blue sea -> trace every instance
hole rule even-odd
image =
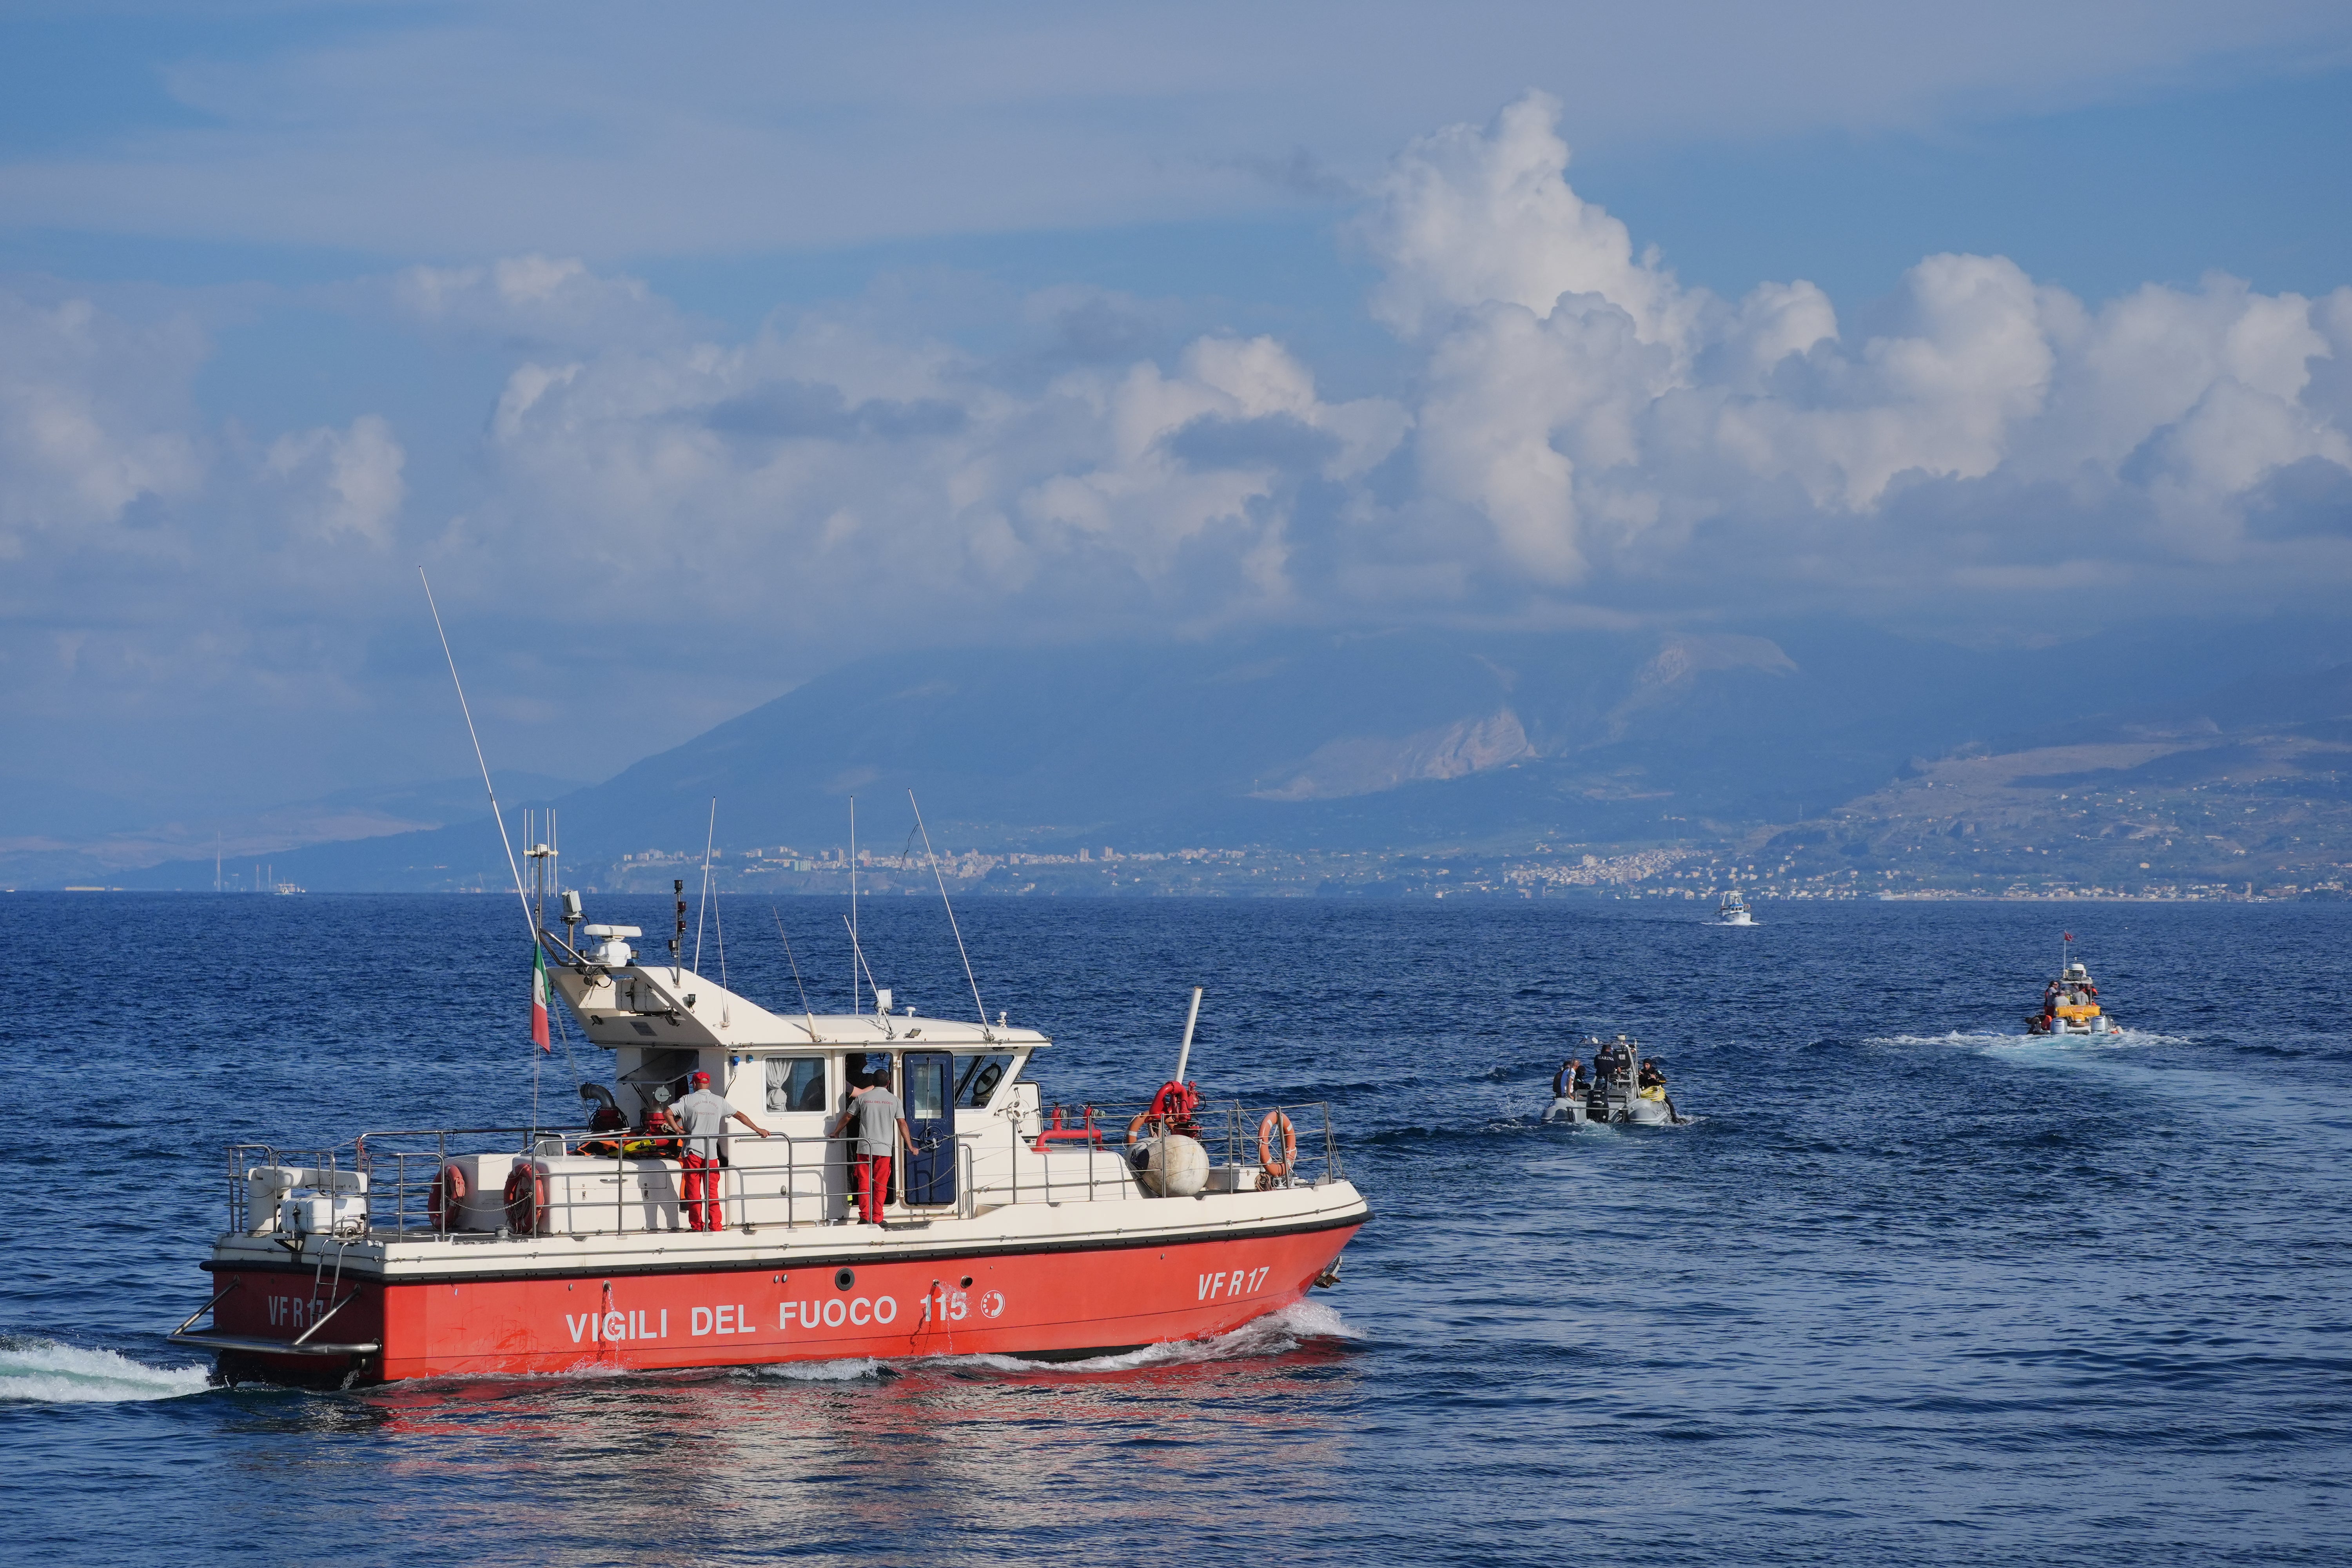
[[[12,1133],[0,1162],[16,1252],[0,1277],[0,1487],[24,1560],[78,1563],[2343,1563],[2352,1558],[2346,1474],[2352,1453],[2352,910],[2339,906],[1767,904],[1746,931],[1660,904],[975,900],[959,910],[987,1006],[1055,1036],[1034,1071],[1049,1101],[1139,1100],[1170,1072],[1192,984],[1209,991],[1192,1073],[1213,1096],[1332,1103],[1347,1169],[1374,1206],[1336,1289],[1230,1339],[1065,1367],[971,1359],[671,1374],[423,1383],[341,1394],[208,1386],[204,1367],[163,1337],[207,1294],[198,1264],[223,1211],[226,1140],[335,1141],[371,1129],[576,1116],[575,1072],[606,1076],[580,1044],[537,1060],[528,1046],[526,928],[511,898],[17,895],[0,898]],[[1581,1031],[1632,1032],[1666,1064],[1685,1127],[1640,1131],[1540,1126],[1549,1072]],[[846,1005],[851,965],[833,901],[724,900],[728,979],[754,998],[796,1006],[780,916],[819,1009]],[[898,898],[860,914],[877,978],[929,1013],[967,1014],[971,1000],[937,902]],[[2069,930],[2126,1034],[2053,1043],[2022,1035]],[[604,898],[591,916],[664,925],[663,901]]]

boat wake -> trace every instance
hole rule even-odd
[[[1313,1341],[1353,1341],[1363,1337],[1334,1310],[1318,1301],[1301,1300],[1224,1334],[1206,1339],[1154,1344],[1116,1354],[1068,1362],[1043,1362],[994,1354],[953,1358],[967,1364],[1022,1373],[1097,1373],[1279,1356],[1298,1349]]]
[[[1956,1047],[1983,1050],[2105,1050],[2126,1047],[2189,1044],[2183,1037],[2126,1028],[2092,1035],[2036,1035],[2017,1031],[1951,1031],[1942,1035],[1899,1035],[1871,1037],[1865,1044],[1885,1047]]]
[[[872,1358],[781,1363],[745,1369],[759,1376],[812,1383],[846,1382],[895,1375],[902,1367],[918,1365],[950,1371],[1036,1374],[1098,1374],[1280,1356],[1314,1342],[1352,1341],[1363,1337],[1334,1310],[1319,1302],[1302,1300],[1223,1335],[1207,1339],[1155,1344],[1123,1352],[1073,1361],[1032,1359],[995,1353],[925,1357],[909,1363],[894,1363]]]
[[[845,1382],[886,1375],[886,1363],[876,1358],[865,1357],[828,1361],[772,1363],[750,1369],[761,1376],[800,1382],[819,1383]]]
[[[84,1349],[31,1336],[0,1336],[0,1405],[110,1403],[166,1399],[204,1392],[209,1385],[209,1370],[202,1365],[158,1366],[135,1361],[112,1351]]]

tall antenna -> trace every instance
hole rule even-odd
[[[538,925],[533,916],[512,847],[505,828],[490,773],[487,766],[446,636],[424,569],[420,566],[420,577],[453,679],[461,708],[493,811],[494,819],[509,862],[519,900],[534,945],[538,941]]]
[[[724,942],[723,921],[723,897],[715,894],[711,909],[714,933],[717,942],[721,976],[722,995],[732,994],[728,990],[727,966]],[[729,1004],[722,1002],[722,1022],[727,1018]]]
[[[848,797],[849,817],[848,877],[850,905],[848,922],[853,952],[853,1014],[862,1014],[862,1005],[857,989],[859,970],[863,963],[862,955],[858,943],[856,887],[856,867],[855,799],[854,794]]]
[[[967,976],[982,1026],[983,1042],[994,1043],[976,982],[936,857],[913,792],[910,787],[908,794],[918,829],[925,843],[927,858],[934,874]],[[1198,997],[1196,993],[1195,1005],[1197,1009]]]
[[[713,796],[707,830],[706,853],[702,869],[702,887],[698,907],[693,965],[699,974],[699,955],[704,919],[708,910],[710,893],[710,863],[712,847],[715,843],[715,816],[717,801]]]
[[[866,963],[866,954],[858,952],[858,796],[849,797],[849,1012],[861,1013],[866,1009],[858,1000],[858,966]],[[873,981],[873,973],[867,973],[868,986]]]
[[[805,990],[789,939],[782,924],[780,911],[772,902],[772,914],[774,918],[780,937],[784,946],[800,996],[803,1005],[803,1011],[812,1042],[817,1038],[813,1017]]]
[[[869,967],[866,964],[855,929],[850,931],[852,943],[854,973],[854,984],[857,970],[862,970],[866,985],[875,992],[879,1012],[879,989],[873,980]],[[845,925],[849,923],[845,916]]]

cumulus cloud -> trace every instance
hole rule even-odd
[[[397,307],[428,327],[487,334],[515,343],[610,346],[618,342],[650,343],[674,339],[681,329],[677,312],[637,278],[594,274],[580,258],[552,258],[536,253],[498,259],[487,265],[449,268],[421,266],[406,268],[390,281],[390,295]]]
[[[946,340],[893,292],[731,333],[689,319],[640,281],[548,255],[410,271],[341,294],[394,300],[415,332],[465,335],[467,363],[496,366],[464,437],[420,436],[398,411],[256,433],[194,411],[203,335],[77,302],[0,296],[0,542],[11,604],[145,611],[151,629],[77,641],[74,670],[201,670],[352,708],[381,684],[370,644],[420,551],[452,606],[497,604],[504,636],[603,658],[587,627],[656,620],[691,629],[607,675],[608,690],[644,681],[667,725],[623,749],[674,740],[772,689],[777,674],[878,645],[1210,628],[1258,619],[1683,617],[1822,605],[1932,625],[2042,612],[2024,596],[2065,588],[2101,617],[2343,593],[2352,570],[2352,292],[2264,295],[2226,276],[2087,303],[1995,256],[1925,257],[1885,300],[1835,302],[1805,279],[1765,280],[1734,300],[1686,286],[1618,219],[1574,193],[1552,101],[1529,94],[1484,127],[1453,127],[1411,141],[1367,190],[1355,240],[1381,275],[1367,309],[1394,334],[1391,395],[1341,396],[1297,348],[1263,333],[1177,331],[1166,309],[1076,286],[998,301],[1017,342],[992,353]],[[48,655],[0,637],[0,661],[20,675]],[[265,628],[262,602],[307,617],[300,635]],[[138,598],[125,563],[168,561]],[[672,700],[677,671],[692,668],[694,712]]]
[[[1945,582],[1954,521],[1985,536],[2012,531],[2019,491],[2038,485],[2037,519],[2126,562],[2247,562],[2247,499],[2272,476],[2294,463],[2352,464],[2342,383],[2314,376],[2346,348],[2352,289],[2322,300],[2263,295],[2220,276],[2191,292],[2152,285],[2095,310],[1999,257],[1929,256],[1907,272],[1877,331],[1844,334],[1830,300],[1803,280],[1760,284],[1737,305],[1682,286],[1612,217],[1573,195],[1551,100],[1530,93],[1484,131],[1457,126],[1418,140],[1402,153],[1359,230],[1384,273],[1373,310],[1427,358],[1415,442],[1423,501],[1482,523],[1502,574],[1549,590],[1588,584],[1597,574],[1697,576],[1706,563],[1678,555],[1697,530],[1731,531],[1769,571],[1774,541],[1859,560],[1928,595]],[[1904,525],[1932,512],[1942,527],[1923,532]]]
[[[896,341],[847,320],[822,317],[732,346],[683,341],[663,355],[617,351],[561,364],[525,363],[510,375],[491,426],[500,508],[484,529],[527,531],[560,513],[572,552],[619,563],[657,530],[680,577],[722,604],[757,603],[784,579],[840,592],[838,612],[811,603],[809,616],[842,616],[875,590],[945,605],[967,595],[971,611],[1002,620],[1008,594],[1087,617],[1148,606],[1171,614],[1220,616],[1288,604],[1299,592],[1287,569],[1289,499],[1302,484],[1348,485],[1398,447],[1409,419],[1392,401],[1323,399],[1308,369],[1273,339],[1212,335],[1191,342],[1167,367],[1150,361],[1066,367],[1037,390],[1009,388],[988,363],[935,341]]]
[[[69,299],[47,307],[0,291],[0,555],[22,554],[36,533],[72,534],[116,524],[141,500],[189,494],[201,481],[205,465],[184,399],[185,384],[204,350],[202,336],[185,321],[145,327],[100,311],[88,299]]]
[[[1651,256],[1634,258],[1630,233],[1622,222],[1579,198],[1561,175],[1570,153],[1556,129],[1560,105],[1548,94],[1531,92],[1504,110],[1489,132],[1457,124],[1415,140],[1373,188],[1376,202],[1358,230],[1387,273],[1370,300],[1374,316],[1407,335],[1418,335],[1462,310],[1505,303],[1547,317],[1564,294],[1594,295],[1629,316],[1643,342],[1680,343],[1692,303]]]
[[[366,414],[343,430],[323,427],[281,437],[270,447],[264,464],[267,473],[294,493],[294,511],[300,523],[325,539],[346,535],[379,546],[389,542],[391,525],[406,494],[402,474],[406,455],[383,417]]]

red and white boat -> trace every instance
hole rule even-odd
[[[1173,1082],[1146,1114],[1045,1108],[1027,1069],[1051,1042],[1034,1029],[892,1013],[887,989],[873,1011],[828,1016],[772,1013],[688,967],[638,962],[628,927],[566,925],[572,942],[546,933],[553,987],[593,1047],[611,1054],[611,1089],[590,1085],[636,1128],[651,1108],[680,1097],[696,1071],[772,1136],[731,1124],[720,1228],[693,1228],[674,1144],[639,1134],[528,1129],[372,1132],[322,1152],[239,1143],[228,1151],[228,1223],[207,1260],[214,1295],[172,1338],[217,1354],[223,1378],[359,1384],[457,1374],[546,1373],[596,1367],[647,1369],[993,1352],[1030,1358],[1074,1358],[1227,1332],[1336,1281],[1339,1253],[1370,1213],[1342,1173],[1327,1107],[1198,1106]],[[880,1226],[854,1218],[847,1142],[825,1136],[854,1073],[887,1074],[915,1138]]]

